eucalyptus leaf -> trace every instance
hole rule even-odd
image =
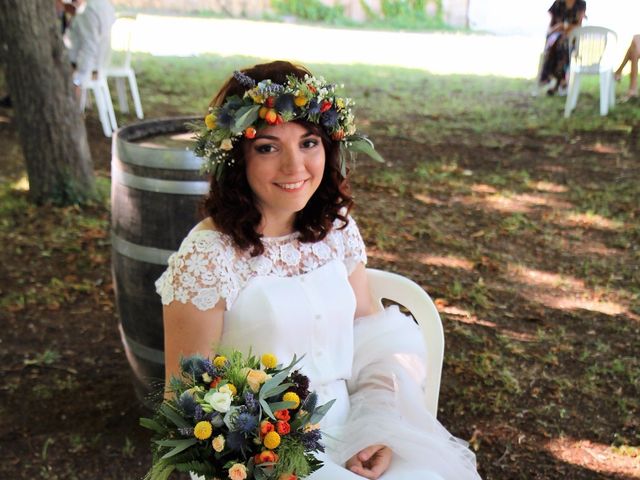
[[[319,422],[323,418],[327,412],[335,402],[336,400],[334,399],[316,408],[310,418],[310,423],[315,424]]]
[[[250,105],[240,108],[236,113],[236,118],[233,126],[231,130],[233,134],[234,133],[239,133],[243,131],[248,127],[255,123],[258,118],[258,112],[262,105]]]
[[[191,425],[182,417],[177,413],[173,407],[166,403],[163,403],[159,409],[162,414],[173,423],[178,427],[185,428],[191,427]]]
[[[384,163],[383,157],[376,151],[372,142],[368,138],[362,136],[352,139],[348,139],[349,144],[348,149],[353,152],[363,153],[367,155],[371,158],[379,162]]]
[[[263,399],[259,399],[259,402],[263,410],[271,419],[276,420],[274,415],[270,407],[267,402]]]
[[[268,398],[279,395],[288,389],[292,386],[294,386],[294,384],[288,382],[272,388],[268,390],[264,393],[263,398]]]
[[[197,443],[197,439],[193,438],[194,439],[183,439],[181,444],[177,445],[171,450],[160,458],[167,459],[172,457],[192,446]]]

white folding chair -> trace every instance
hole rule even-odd
[[[587,26],[574,29],[569,36],[569,43],[572,47],[569,71],[569,82],[564,114],[567,119],[576,106],[582,77],[586,75],[598,75],[600,84],[600,115],[605,116],[615,103],[615,84],[613,75],[615,47],[617,40],[617,34],[613,31],[603,27]]]
[[[444,352],[444,333],[440,317],[434,303],[427,293],[416,283],[407,278],[397,274],[374,269],[366,269],[367,276],[373,300],[381,305],[383,299],[390,300],[401,305],[407,309],[415,319],[421,329],[427,351],[427,375],[425,393],[425,404],[428,409],[436,418]]]
[[[128,81],[131,93],[137,118],[141,119],[144,117],[135,72],[131,65],[131,45],[136,21],[136,17],[126,16],[119,17],[113,29],[118,29],[118,33],[123,33],[117,37],[124,39],[124,57],[122,63],[114,63],[112,54],[105,72],[106,78],[115,78],[116,89],[120,111],[126,114],[129,110],[126,92],[125,78]]]

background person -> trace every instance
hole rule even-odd
[[[586,13],[586,0],[555,0],[549,10],[551,18],[550,24],[547,34],[543,63],[539,81],[542,89],[547,90],[547,93],[552,95],[557,92],[565,93],[567,82],[566,76],[570,62],[568,36],[573,29],[581,25]]]
[[[638,61],[640,57],[640,35],[634,35],[629,47],[623,60],[619,67],[615,73],[615,77],[616,81],[620,81],[622,77],[622,72],[627,63],[630,62],[631,64],[630,81],[628,90],[625,96],[621,99],[622,101],[637,97],[638,95]]]

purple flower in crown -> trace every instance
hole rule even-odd
[[[317,99],[314,98],[309,101],[308,108],[309,115],[310,114],[319,114],[320,112],[320,104]]]
[[[337,123],[338,119],[338,112],[332,108],[322,113],[320,121],[322,125],[326,128],[330,128],[334,127]]]
[[[256,83],[252,78],[245,74],[239,71],[234,71],[233,76],[240,85],[248,89],[255,87]]]
[[[275,108],[280,112],[292,112],[294,109],[294,98],[292,94],[283,94],[276,99],[275,104]]]

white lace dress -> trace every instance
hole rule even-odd
[[[473,454],[450,435],[423,407],[417,378],[414,384],[418,390],[399,395],[398,381],[404,373],[389,371],[387,379],[380,379],[380,372],[393,362],[385,361],[382,367],[375,366],[376,358],[366,358],[365,363],[372,367],[370,377],[354,356],[359,351],[363,361],[371,352],[384,350],[365,343],[358,347],[360,337],[389,346],[394,344],[388,340],[397,334],[402,344],[404,338],[421,338],[412,331],[417,327],[410,321],[383,318],[390,315],[401,316],[397,310],[359,319],[354,323],[356,300],[347,278],[359,263],[366,263],[365,248],[355,222],[351,218],[346,228],[338,229],[339,221],[323,241],[315,243],[301,243],[295,234],[273,238],[262,238],[266,250],[258,258],[237,250],[228,236],[211,230],[191,231],[169,261],[168,268],[155,285],[164,305],[174,301],[191,302],[200,310],[211,309],[221,299],[227,301],[221,345],[256,353],[272,352],[285,364],[295,354],[305,354],[301,370],[311,379],[311,388],[317,392],[322,403],[335,398],[336,402],[322,422],[327,448],[324,467],[312,475],[311,480],[343,480],[363,478],[341,467],[347,458],[369,444],[385,443],[395,451],[392,466],[381,478],[385,480],[445,479],[450,480],[478,479]],[[390,331],[383,331],[389,325],[395,325]]]

